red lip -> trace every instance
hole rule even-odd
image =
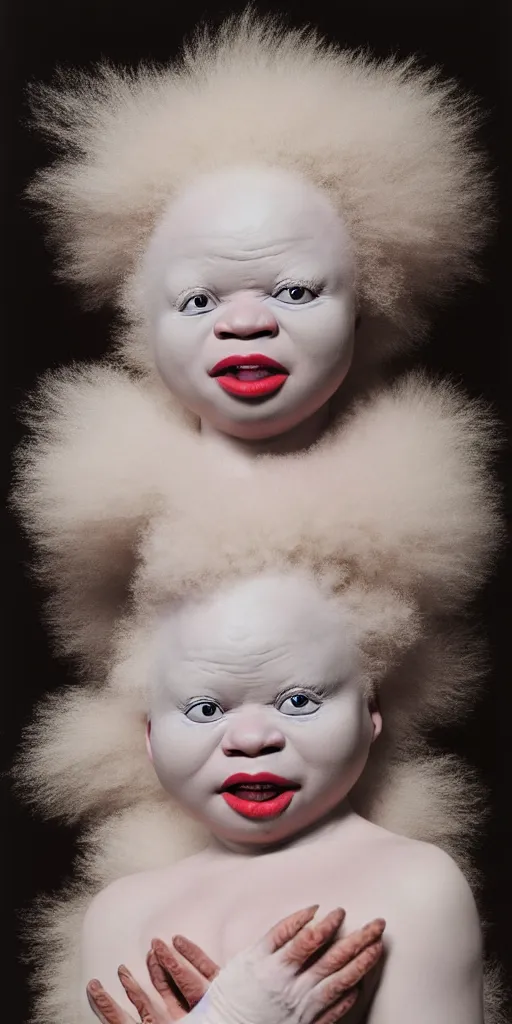
[[[215,376],[231,368],[235,368],[241,366],[257,366],[257,367],[274,369],[282,373],[287,374],[288,372],[283,365],[263,354],[257,353],[251,353],[243,355],[233,354],[219,361],[209,372],[209,376]]]
[[[222,784],[221,791],[235,785],[251,783],[268,783],[273,784],[277,787],[288,790],[293,789],[295,790],[300,788],[298,784],[287,779],[268,772],[261,772],[256,774],[237,773],[227,778]]]
[[[269,396],[282,388],[288,378],[288,370],[279,363],[269,357],[259,353],[250,353],[245,355],[232,355],[218,362],[209,372],[209,376],[216,378],[218,384],[223,390],[236,397],[249,399]],[[261,370],[273,371],[266,376],[260,377],[255,376],[251,377],[251,370],[255,375]]]
[[[263,802],[247,800],[240,797],[230,792],[223,792],[222,796],[226,803],[237,813],[244,817],[256,819],[265,819],[275,817],[281,815],[288,807],[292,801],[294,796],[294,791],[287,790],[282,792],[275,797]]]
[[[263,772],[255,774],[236,773],[225,780],[221,790],[221,795],[230,808],[243,817],[255,819],[267,819],[281,815],[289,806],[293,799],[295,792],[300,789],[300,785],[273,773]],[[279,792],[262,799],[254,799],[254,792],[257,783],[269,785]],[[232,791],[233,787],[242,786],[243,784],[249,792],[253,790],[253,798]]]

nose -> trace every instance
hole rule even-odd
[[[240,297],[231,301],[224,309],[221,316],[214,326],[214,335],[220,339],[256,339],[264,337],[272,338],[278,334],[279,329],[278,324],[270,309],[262,302],[252,296]]]
[[[235,715],[229,725],[223,737],[222,746],[223,751],[226,756],[258,757],[267,754],[279,752],[285,745],[285,737],[279,728],[264,715],[246,708],[243,713]]]

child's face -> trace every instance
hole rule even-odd
[[[154,766],[163,787],[220,839],[248,846],[283,841],[320,819],[344,799],[362,772],[372,741],[381,729],[378,713],[371,713],[361,688],[355,645],[338,604],[321,593],[314,583],[302,578],[262,577],[220,593],[207,602],[185,605],[167,620],[162,635],[162,647],[151,700],[150,745]],[[251,778],[226,782],[241,773]]]
[[[324,405],[342,383],[352,359],[355,314],[354,263],[351,244],[343,222],[325,196],[309,183],[285,171],[257,168],[222,171],[199,180],[174,201],[153,236],[146,254],[142,282],[155,360],[162,377],[184,405],[217,430],[242,438],[255,439],[277,436],[308,418]],[[259,356],[273,360],[278,366],[268,367]]]

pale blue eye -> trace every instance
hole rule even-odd
[[[186,717],[195,722],[202,723],[206,723],[219,720],[223,716],[223,712],[221,708],[216,702],[203,700],[193,705],[185,711]]]
[[[284,699],[277,709],[282,713],[288,715],[310,715],[314,713],[320,705],[320,701],[314,701],[311,697],[304,693],[296,693]]]
[[[194,315],[208,312],[216,308],[216,304],[210,295],[206,293],[196,293],[189,298],[180,308],[180,312],[184,313],[187,315]]]
[[[291,285],[277,291],[273,297],[278,299],[283,302],[296,305],[309,303],[314,300],[317,296],[312,290],[301,285]]]

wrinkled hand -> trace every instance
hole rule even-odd
[[[118,969],[119,979],[129,999],[136,1009],[143,1024],[165,1024],[182,1019],[199,1002],[218,973],[220,968],[197,946],[182,936],[177,936],[174,941],[175,950],[184,954],[180,957],[160,939],[153,940],[146,962],[149,975],[154,988],[160,995],[166,1009],[162,1010],[161,1006],[148,996],[123,964]],[[106,991],[98,980],[92,980],[87,987],[87,994],[91,1008],[103,1024],[134,1024],[134,1020]]]
[[[315,906],[297,912],[282,920],[257,943],[233,958],[214,980],[205,996],[189,1015],[190,1024],[336,1024],[353,1006],[359,995],[358,985],[381,957],[383,950],[381,938],[386,924],[380,918],[344,938],[335,938],[346,914],[340,907],[332,911],[318,923],[310,923],[319,907]]]
[[[130,1000],[138,1011],[142,1024],[166,1024],[188,1015],[189,1024],[311,1024],[335,1024],[350,1010],[358,998],[358,985],[379,960],[383,950],[381,939],[385,924],[380,918],[342,939],[335,938],[346,914],[340,909],[334,910],[318,923],[310,924],[318,907],[311,907],[293,914],[282,920],[257,943],[236,956],[221,971],[194,943],[182,936],[173,937],[173,951],[160,940],[154,940],[147,962],[152,983],[162,997],[167,1013],[156,1006],[124,967],[119,967],[119,977]],[[133,1024],[133,1020],[108,994],[98,981],[92,981],[87,988],[90,1005],[102,1024]],[[181,993],[183,1001],[176,996],[170,983],[170,977]]]

